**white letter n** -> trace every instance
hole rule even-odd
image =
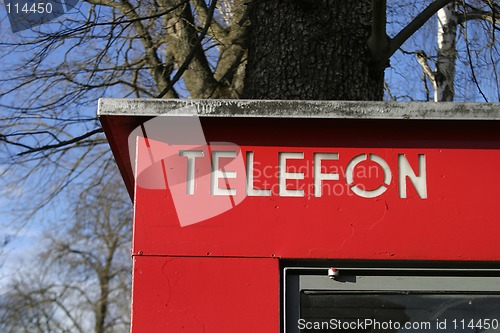
[[[407,189],[406,178],[408,177],[416,190],[419,196],[423,199],[427,198],[427,192],[426,169],[426,158],[424,154],[419,154],[418,157],[419,170],[419,174],[420,175],[416,176],[415,172],[411,167],[405,155],[403,154],[398,155],[399,167],[399,186],[400,198],[407,198]]]

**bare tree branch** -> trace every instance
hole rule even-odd
[[[488,22],[492,24],[494,29],[496,30],[500,30],[500,19],[495,12],[489,12],[478,10],[477,11],[473,11],[464,13],[460,13],[458,16],[458,24],[462,24],[468,21],[473,20],[480,20]]]
[[[28,150],[18,153],[18,156],[21,156],[44,150],[48,150],[56,148],[60,148],[66,146],[74,144],[87,138],[99,133],[103,133],[103,129],[102,128],[98,128],[98,129],[93,130],[69,140],[61,141],[56,144],[47,145],[38,147],[31,147]]]
[[[199,35],[195,43],[194,43],[190,52],[185,59],[183,64],[180,66],[175,75],[170,82],[155,98],[162,98],[172,89],[174,85],[181,77],[187,69],[196,54],[200,50],[202,42],[206,35],[212,21],[214,12],[216,7],[217,0],[212,0],[210,6],[206,20],[205,26]]]
[[[463,27],[464,32],[465,42],[467,53],[467,57],[470,67],[472,79],[479,92],[483,98],[485,102],[489,102],[481,87],[477,78],[474,65],[472,61],[472,57],[470,47],[468,40],[467,27],[465,27],[467,26]]]
[[[404,43],[409,38],[429,20],[437,11],[445,6],[454,0],[436,0],[430,4],[414,19],[394,37],[391,40],[387,58],[390,58]]]
[[[427,54],[422,50],[421,50],[416,53],[416,57],[419,64],[422,68],[425,77],[427,77],[433,86],[434,90],[438,89],[437,88],[437,85],[435,77],[435,74],[430,67],[427,60],[428,60]]]

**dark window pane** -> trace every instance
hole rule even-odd
[[[435,294],[414,293],[406,294],[341,293],[315,292],[301,292],[300,301],[300,314],[299,327],[301,332],[433,332],[500,332],[500,295]]]

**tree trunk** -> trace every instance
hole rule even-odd
[[[372,9],[370,0],[352,1],[314,0],[256,0],[251,5],[249,12],[251,27],[248,43],[249,51],[243,98],[258,99],[305,99],[328,100],[381,100],[383,96],[383,68],[374,69],[371,54],[366,44],[371,32]]]
[[[434,100],[435,102],[446,101],[453,101],[454,97],[454,84],[456,57],[456,41],[457,17],[454,8],[454,3],[451,3],[438,11],[438,29],[437,33],[438,49],[438,55],[435,74],[435,87]]]

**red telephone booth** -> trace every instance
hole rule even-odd
[[[132,332],[327,332],[337,330],[360,332],[446,331],[451,332],[498,332],[500,328],[500,134],[500,106],[493,104],[286,101],[164,100],[102,99],[99,103],[99,116],[128,190],[134,201]]]

